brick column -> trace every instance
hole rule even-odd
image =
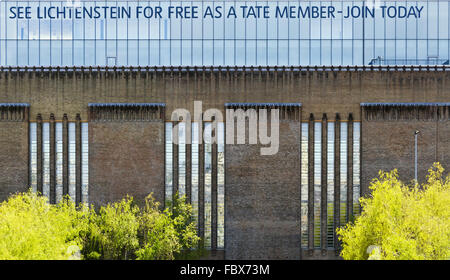
[[[353,218],[353,117],[351,113],[349,116],[348,122],[347,151],[347,158],[348,156],[347,165],[347,171],[348,169],[347,176],[347,222],[352,220]]]
[[[49,194],[50,200],[49,198],[50,203],[56,203],[56,144],[55,121],[54,114],[51,114],[50,117],[49,138],[50,142],[50,189]]]
[[[69,147],[68,126],[68,119],[67,114],[64,114],[63,119],[62,129],[63,139],[63,144],[62,142],[63,148],[63,196],[69,195]]]
[[[82,191],[81,184],[82,178],[81,167],[82,151],[81,146],[82,148],[81,126],[81,121],[80,114],[77,114],[76,117],[75,129],[76,147],[76,183],[75,200],[77,205],[81,203],[82,201]]]
[[[43,131],[42,127],[43,127],[41,114],[38,114],[36,119],[37,123],[36,127],[37,135],[37,190],[41,195],[43,192]]]

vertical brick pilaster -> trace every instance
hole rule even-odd
[[[68,119],[67,114],[64,114],[63,119],[62,129],[64,130],[62,131],[63,137],[63,196],[69,195],[69,149],[68,128]]]
[[[336,114],[335,125],[335,133],[334,138],[335,136],[334,145],[335,154],[334,161],[334,240],[335,254],[338,255],[339,253],[339,241],[337,237],[336,230],[340,225],[340,137],[340,118],[339,114]]]
[[[314,247],[314,141],[315,137],[314,132],[314,118],[313,114],[310,114],[308,130],[309,137],[308,142],[308,244],[309,254],[312,255]]]
[[[328,193],[327,170],[328,165],[327,162],[327,154],[328,134],[327,136],[328,129],[327,120],[327,116],[328,115],[324,114],[322,120],[322,128],[321,151],[321,162],[322,160],[321,169],[321,242],[322,254],[326,255],[327,243],[327,191]]]
[[[49,190],[50,202],[52,204],[56,203],[56,144],[55,119],[54,114],[50,114],[50,129],[49,133],[50,133],[49,137],[50,143],[50,192]]]
[[[353,219],[353,118],[352,114],[349,114],[348,126],[347,147],[347,171],[348,169],[347,176],[347,222]]]
[[[42,127],[43,127],[41,114],[37,114],[37,123],[36,127],[37,135],[36,134],[37,140],[37,190],[41,195],[43,192],[43,131]]]
[[[82,179],[81,166],[81,155],[82,157],[81,149],[82,145],[81,130],[81,121],[80,114],[77,114],[76,117],[75,131],[76,143],[76,185],[75,200],[77,204],[77,205],[82,202],[82,194],[81,183]]]

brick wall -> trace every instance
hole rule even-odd
[[[143,205],[146,196],[152,193],[157,201],[164,203],[164,136],[163,107],[151,106],[125,106],[118,107],[112,106],[100,108],[101,114],[94,108],[91,112],[89,131],[89,175],[89,201],[96,205],[103,205],[109,202],[119,200],[128,195],[132,195],[138,204]],[[144,116],[141,111],[147,109],[154,112]]]
[[[4,200],[12,193],[26,191],[29,187],[28,182],[28,107],[23,105],[13,104],[0,104],[0,201]]]
[[[225,182],[225,259],[300,259],[300,119],[280,119],[280,144],[278,154],[261,156],[260,151],[261,145],[226,145]]]
[[[362,140],[362,180],[363,192],[367,194],[370,181],[378,175],[379,170],[389,171],[397,168],[401,179],[408,181],[414,178],[415,162],[415,142],[414,131],[419,130],[418,138],[418,182],[424,182],[429,169],[435,161],[439,161],[449,173],[450,169],[449,128],[448,107],[439,107],[430,105],[424,106],[394,106],[379,106],[363,107]],[[438,111],[444,112],[441,116],[436,115]]]

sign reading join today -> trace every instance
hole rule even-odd
[[[208,5],[200,3],[189,5],[170,5],[166,6],[152,5],[145,5],[138,2],[134,5],[115,5],[91,4],[65,5],[46,4],[42,3],[38,6],[31,6],[25,3],[17,2],[17,5],[8,6],[8,19],[69,19],[73,20],[82,19],[150,19],[154,18],[179,19],[234,19],[238,18],[261,19],[277,18],[282,19],[327,19],[342,18],[346,19],[357,18],[396,18],[401,19],[420,18],[426,13],[423,5],[404,5],[398,4],[393,6],[383,5],[376,7],[371,7],[364,5],[354,5],[350,3],[344,3],[340,5],[310,5],[306,3],[298,5],[297,3],[289,4],[263,5],[249,5],[237,2],[233,4],[224,6],[219,4]]]

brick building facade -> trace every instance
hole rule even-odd
[[[450,170],[450,75],[447,66],[434,67],[271,67],[225,67],[59,68],[1,68],[0,73],[0,199],[4,200],[10,193],[27,190],[31,186],[47,194],[53,203],[60,194],[69,194],[72,186],[76,201],[86,201],[98,205],[117,200],[130,193],[140,202],[151,192],[162,203],[181,186],[189,199],[196,203],[200,236],[208,235],[212,257],[230,259],[281,259],[336,258],[340,248],[333,230],[359,211],[355,201],[359,196],[367,195],[370,181],[381,170],[398,169],[402,180],[414,179],[414,132],[418,129],[418,178],[422,183],[431,164],[437,161]],[[171,121],[171,113],[179,107],[194,112],[194,101],[203,101],[203,109],[216,108],[225,113],[226,108],[280,108],[280,136],[278,154],[263,157],[259,153],[260,145],[226,145],[222,148],[215,143],[208,148],[206,144],[168,145],[165,125]],[[168,184],[168,169],[173,182]]]

